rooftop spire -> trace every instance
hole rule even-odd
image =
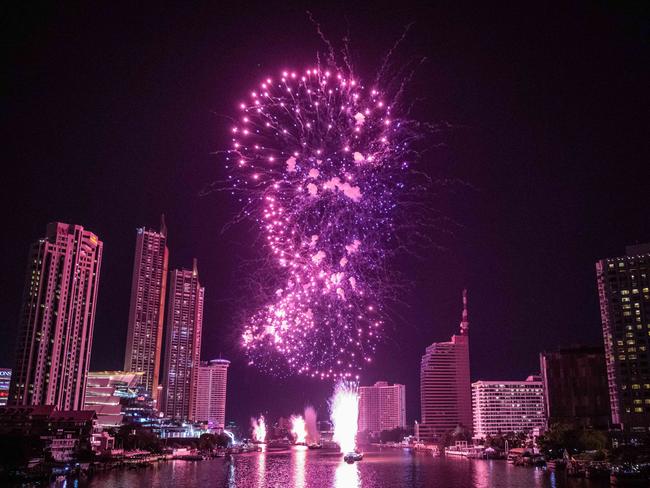
[[[161,234],[165,237],[167,237],[167,228],[165,220],[165,214],[163,213],[161,214],[160,227],[160,234]]]
[[[469,325],[467,305],[467,289],[463,289],[462,296],[463,307],[461,323],[460,324],[460,329],[461,335],[468,335],[469,331]]]

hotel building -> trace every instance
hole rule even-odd
[[[197,382],[193,385],[194,390],[193,399],[194,397],[191,419],[197,422],[206,422],[209,428],[222,430],[225,425],[226,393],[227,385],[227,373],[230,361],[223,359],[216,359],[206,362],[202,362],[198,368]]]
[[[467,291],[463,290],[463,310],[459,333],[452,336],[450,342],[440,342],[434,343],[427,347],[421,361],[420,389],[421,403],[421,422],[419,426],[419,437],[424,440],[432,441],[459,426],[472,430],[472,405],[470,377],[469,346],[469,326],[467,306]]]
[[[487,436],[510,433],[530,433],[544,429],[546,425],[544,413],[543,385],[540,376],[530,376],[524,381],[486,381],[482,380],[472,383],[473,432],[475,438],[483,439]]]
[[[405,385],[399,384],[390,385],[384,381],[380,381],[371,386],[363,386],[359,388],[359,431],[380,432],[384,430],[391,430],[399,427],[406,428],[405,397]]]
[[[596,263],[596,271],[603,331],[612,423],[621,425],[625,430],[643,432],[650,430],[650,352],[648,351],[650,334],[650,243],[626,247],[626,256],[603,259]]]
[[[83,407],[87,373],[90,359],[103,245],[96,235],[80,226],[56,222],[48,224],[45,237],[33,243],[29,253],[22,308],[20,315],[15,366],[12,371],[9,404],[19,406],[52,405],[61,410],[79,410]]]

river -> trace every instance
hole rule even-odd
[[[589,481],[582,479],[567,479],[563,472],[555,473],[542,468],[517,467],[500,460],[474,460],[452,457],[434,457],[429,454],[412,452],[400,449],[388,449],[366,452],[363,461],[350,465],[342,461],[341,456],[319,451],[310,451],[303,447],[294,447],[290,451],[242,454],[234,456],[232,462],[220,458],[203,461],[174,461],[162,462],[151,467],[134,469],[120,469],[98,474],[88,479],[64,483],[66,488],[139,488],[143,487],[170,488],[226,487],[231,488],[391,488],[414,487],[449,488],[602,488],[609,487],[608,480]],[[61,488],[64,484],[52,485]]]

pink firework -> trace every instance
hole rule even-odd
[[[348,71],[314,66],[300,72],[287,70],[265,79],[238,105],[239,115],[231,128],[232,144],[225,161],[231,173],[227,187],[244,202],[244,214],[259,224],[267,258],[264,263],[266,294],[257,298],[260,307],[243,326],[242,342],[251,363],[267,371],[282,374],[301,374],[325,379],[355,377],[364,364],[371,361],[384,321],[383,304],[386,291],[386,258],[397,248],[395,219],[413,154],[409,143],[415,138],[413,125],[395,115],[396,103],[380,86],[367,86]]]

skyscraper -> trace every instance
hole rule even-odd
[[[484,438],[488,435],[505,434],[510,432],[531,434],[536,429],[544,429],[546,425],[544,413],[544,399],[542,382],[540,376],[530,376],[524,381],[488,381],[482,380],[472,383],[473,421],[474,436],[478,438]]]
[[[434,343],[427,347],[421,361],[420,393],[421,399],[421,422],[419,426],[420,437],[425,440],[436,440],[442,435],[460,425],[471,430],[472,426],[472,415],[470,373],[469,352],[469,326],[467,306],[467,290],[463,290],[463,306],[462,319],[460,325],[460,334],[453,335],[450,341]]]
[[[142,386],[157,400],[158,391],[163,331],[163,319],[168,267],[167,231],[163,215],[159,232],[142,227],[137,229],[128,324],[124,369],[133,372],[142,372]]]
[[[375,382],[374,386],[364,386],[359,388],[359,431],[382,432],[380,431],[394,429],[399,427],[406,428],[405,401],[405,385],[399,384],[389,385],[386,381]]]
[[[168,310],[166,330],[165,364],[164,369],[164,401],[162,407],[165,414],[175,419],[182,420],[189,420],[196,391],[194,387],[197,382],[200,357],[204,296],[204,288],[200,286],[196,259],[194,259],[192,270],[183,269],[173,270],[170,279]]]
[[[549,427],[556,423],[574,424],[585,427],[593,427],[603,429],[608,428],[611,422],[611,417],[606,364],[604,351],[603,347],[579,346],[581,347],[562,348],[557,351],[540,353],[540,367],[544,387],[545,411]]]
[[[650,335],[650,244],[627,246],[625,256],[603,259],[596,263],[597,281],[600,303],[612,420],[613,424],[621,424],[625,430],[642,432],[650,430],[650,354],[648,350]]]
[[[83,407],[87,373],[91,350],[103,244],[96,235],[86,230],[81,226],[56,222],[48,224],[45,237],[33,243],[30,249],[21,315],[19,321],[16,358],[10,389],[10,404],[27,406],[44,404],[53,405],[62,410],[75,410]]]
[[[217,359],[201,363],[199,367],[197,380],[193,387],[194,389],[191,419],[198,422],[207,422],[210,428],[219,429],[224,429],[225,423],[227,372],[230,361],[223,359]]]

